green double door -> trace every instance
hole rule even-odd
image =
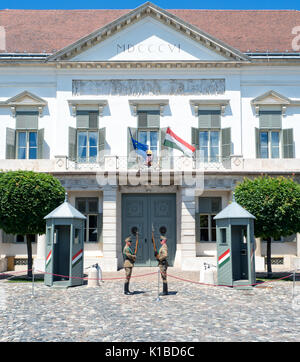
[[[154,237],[157,250],[160,248],[160,235],[164,235],[167,237],[168,253],[168,262],[171,267],[174,262],[176,250],[176,194],[122,194],[122,251],[124,247],[124,240],[127,236],[131,236],[132,240],[132,248],[134,252],[137,238],[134,234],[135,230],[138,230],[138,248],[135,266],[157,266],[157,261],[154,256],[154,251],[152,239],[152,226],[154,229]]]

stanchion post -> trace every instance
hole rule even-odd
[[[294,299],[294,297],[295,283],[296,270],[297,270],[295,267],[293,274],[293,286],[292,295],[292,299]]]

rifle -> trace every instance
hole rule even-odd
[[[155,254],[156,252],[157,254],[157,252],[154,236],[154,228],[152,223],[152,240]]]
[[[136,232],[136,243],[135,250],[134,254],[136,255],[137,253],[139,240],[138,237],[138,232]]]

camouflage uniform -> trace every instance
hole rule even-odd
[[[124,264],[126,279],[126,281],[124,285],[124,293],[127,294],[131,294],[129,291],[129,284],[132,273],[132,269],[133,269],[136,258],[135,254],[134,254],[129,246],[125,245],[124,250],[123,248]]]
[[[158,265],[160,269],[161,276],[163,281],[163,295],[167,295],[168,294],[167,279],[167,273],[168,263],[167,259],[168,255],[168,248],[166,244],[163,244],[159,250],[158,254],[157,255]]]

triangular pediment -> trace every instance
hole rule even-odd
[[[250,61],[248,57],[239,51],[204,32],[192,25],[153,4],[148,2],[107,25],[90,34],[67,47],[62,49],[48,58],[47,61],[76,61],[80,62],[97,61],[199,61],[234,61],[238,62],[245,61]]]
[[[8,99],[5,103],[10,106],[44,106],[48,103],[45,100],[27,91],[25,91],[15,96]]]
[[[260,96],[259,96],[252,100],[252,104],[257,105],[286,105],[291,103],[291,100],[288,98],[272,90],[270,91],[269,91]]]

